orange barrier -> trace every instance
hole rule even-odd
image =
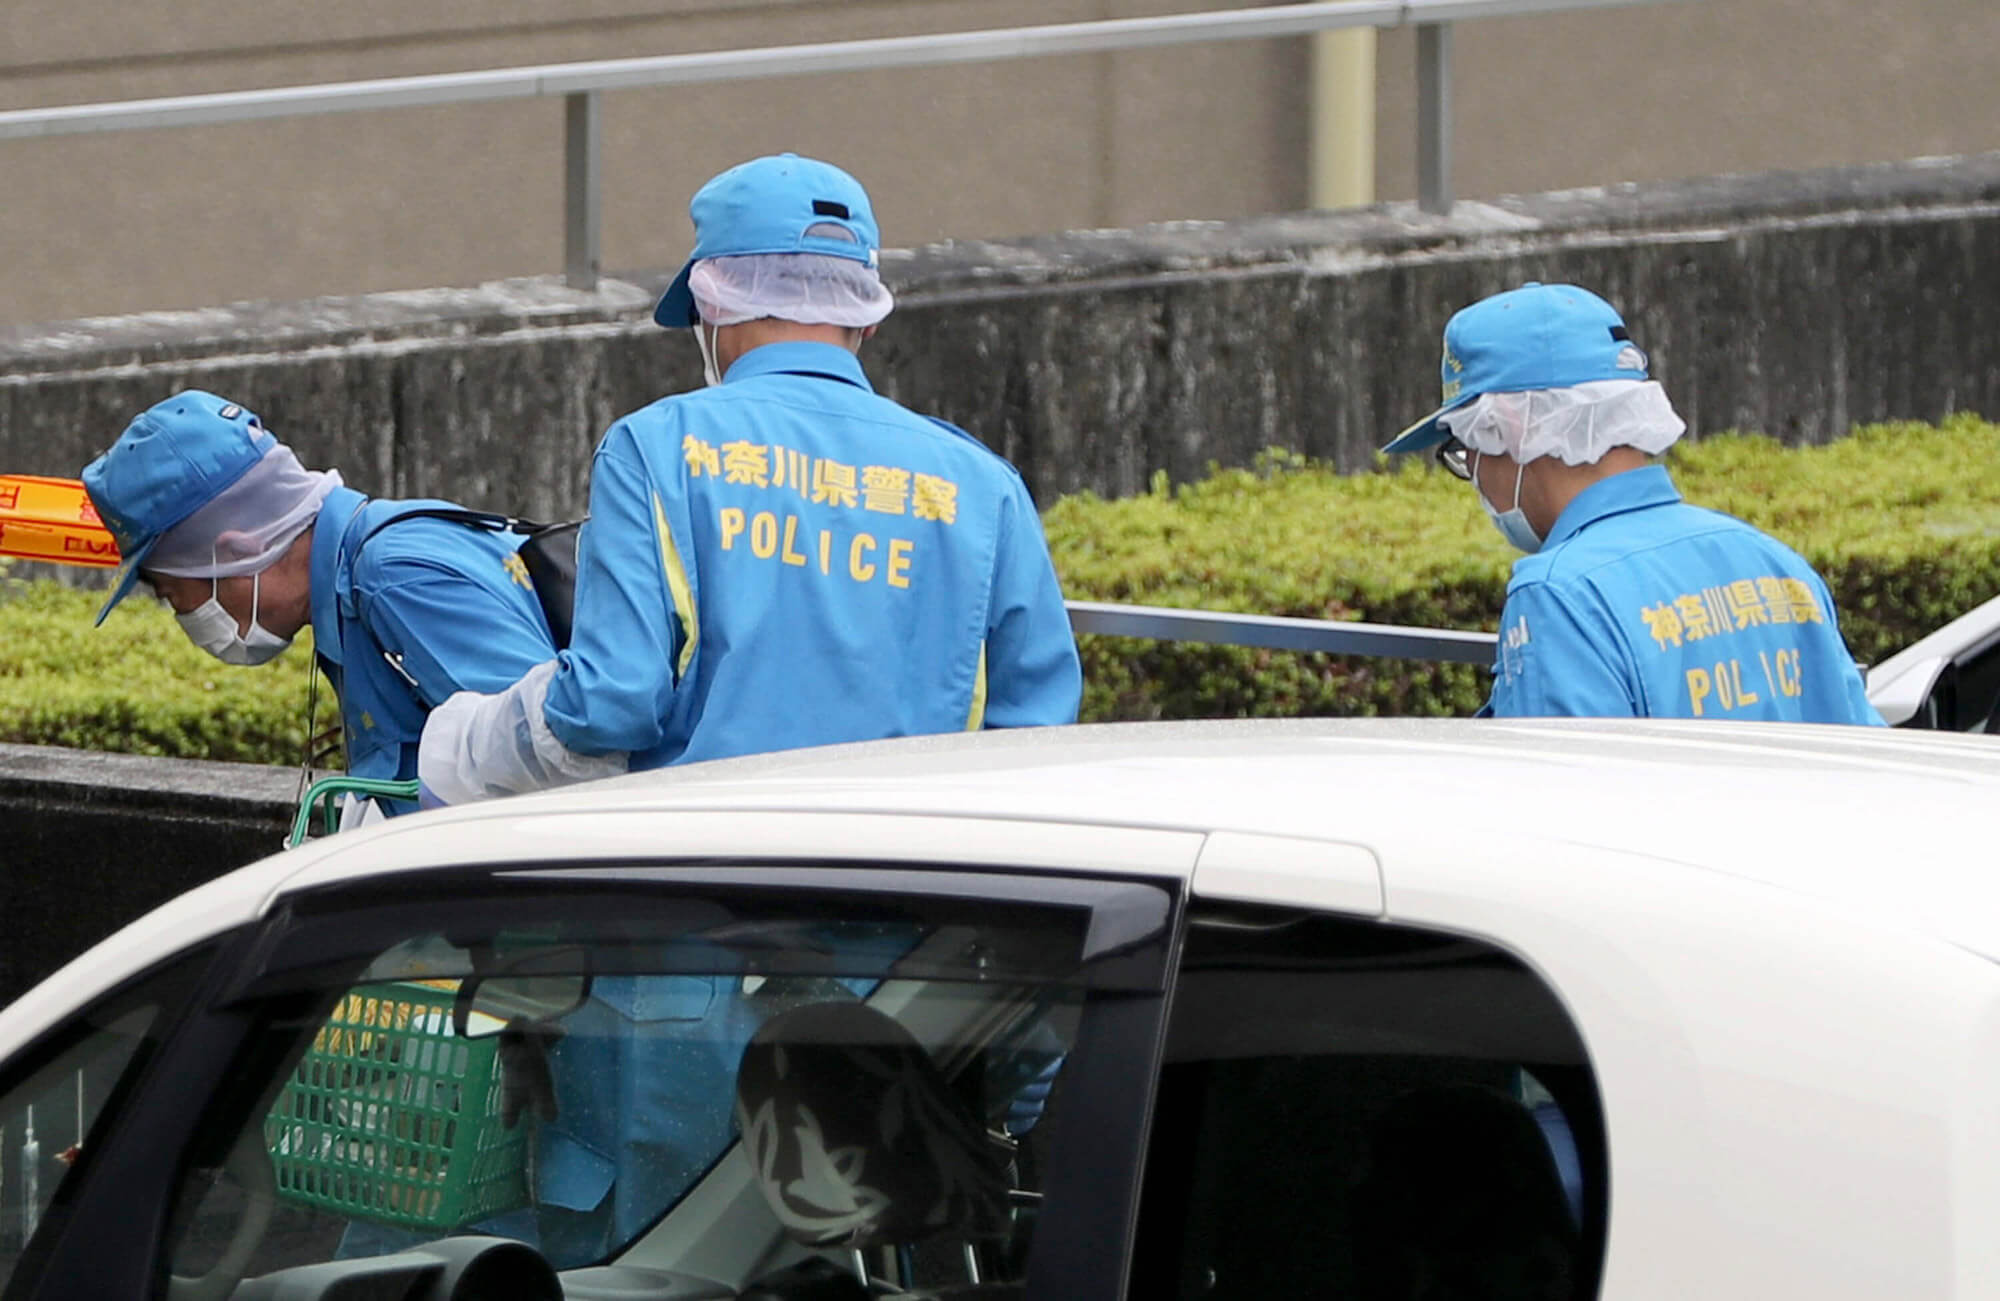
[[[103,568],[114,568],[121,562],[116,542],[104,527],[79,480],[28,476],[0,475],[0,557]]]

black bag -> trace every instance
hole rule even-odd
[[[528,534],[518,552],[525,564],[557,649],[567,648],[571,637],[577,573],[577,553],[581,520],[539,526]]]
[[[571,637],[577,567],[577,549],[581,520],[545,524],[494,513],[454,508],[418,508],[401,513],[379,524],[362,538],[362,545],[382,530],[404,520],[419,518],[443,519],[479,528],[524,535],[525,539],[518,550],[557,650],[567,648]]]

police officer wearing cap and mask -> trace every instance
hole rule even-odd
[[[454,698],[430,717],[420,769],[431,799],[454,804],[636,768],[869,738],[1074,721],[1080,694],[1080,664],[1036,509],[1015,469],[963,431],[875,394],[855,354],[893,305],[876,269],[879,237],[867,194],[851,176],[827,163],[785,154],[742,163],[706,183],[690,203],[697,246],[654,312],[659,325],[693,331],[710,387],[658,401],[613,424],[596,452],[579,558],[571,645],[503,694]]]
[[[1493,715],[1642,716],[1881,725],[1838,629],[1833,601],[1822,579],[1791,549],[1740,520],[1685,504],[1664,467],[1652,463],[1685,429],[1616,311],[1600,297],[1576,286],[1531,284],[1481,300],[1452,317],[1444,334],[1443,405],[1385,447],[1390,454],[1435,449],[1442,465],[1474,485],[1482,505],[1506,540],[1526,554],[1513,568],[1500,625],[1494,684],[1485,712]]]
[[[412,512],[455,509],[445,502],[373,500],[343,485],[337,471],[309,471],[246,408],[211,393],[188,389],[142,412],[81,477],[93,505],[118,544],[124,564],[97,623],[141,581],[171,607],[189,639],[227,664],[254,665],[271,660],[310,622],[319,663],[340,697],[349,774],[404,781],[416,776],[418,741],[428,709],[460,690],[498,690],[553,654],[553,640],[516,550],[522,538]]]

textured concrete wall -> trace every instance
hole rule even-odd
[[[168,760],[0,744],[0,915],[6,918],[6,942],[0,945],[0,1003],[10,1000],[115,930],[189,888],[278,850],[289,829],[298,776],[292,771],[246,765]]]
[[[1281,444],[1360,469],[1384,438],[1435,403],[1439,333],[1450,312],[1485,293],[1530,279],[1581,281],[1620,304],[1695,434],[1745,426],[1804,442],[1835,438],[1857,422],[2000,408],[2000,152],[1956,160],[1548,194],[1428,218],[1404,206],[931,247],[884,260],[902,305],[863,356],[884,391],[962,423],[1019,464],[1042,499],[1078,489],[1129,494],[1160,469],[1180,480]],[[647,311],[664,272],[581,296],[549,282],[73,322],[46,329],[0,329],[0,466],[13,471],[73,475],[141,407],[191,383],[225,392],[257,410],[313,464],[335,466],[363,490],[399,495],[439,492],[476,504],[560,517],[582,509],[590,447],[616,414],[699,381],[692,341],[653,328]]]
[[[1390,435],[1436,404],[1441,327],[1457,307],[1528,280],[1581,282],[1618,304],[1695,436],[1740,427],[1811,443],[1842,436],[1856,423],[1896,418],[1932,419],[1959,409],[2000,416],[2000,153],[1956,162],[1773,175],[1545,195],[1494,205],[1464,205],[1450,222],[1433,222],[1398,206],[1339,219],[1315,215],[1030,243],[1027,267],[999,248],[985,257],[998,268],[927,290],[883,348],[887,386],[965,423],[1021,463],[1040,492],[1135,492],[1160,468],[1177,481],[1201,475],[1209,461],[1244,464],[1261,448],[1281,444],[1358,470]]]

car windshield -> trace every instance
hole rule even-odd
[[[205,1137],[213,1168],[184,1191],[175,1276],[208,1277],[254,1235],[247,1275],[402,1252],[452,1234],[480,1233],[528,1242],[559,1270],[617,1260],[731,1157],[763,1202],[729,1232],[767,1238],[759,1252],[830,1244],[895,1246],[893,1275],[966,1269],[988,1278],[1025,1254],[1041,1158],[1035,1138],[1092,991],[1118,985],[1117,944],[1076,905],[707,888],[630,891],[612,873],[551,898],[527,872],[496,896],[293,914],[263,970],[231,995],[263,1027],[229,1106],[236,1119]],[[942,1264],[926,1264],[924,1241],[944,1240]],[[948,1203],[955,1230],[929,1224]],[[982,1270],[966,1242],[992,1254]]]

